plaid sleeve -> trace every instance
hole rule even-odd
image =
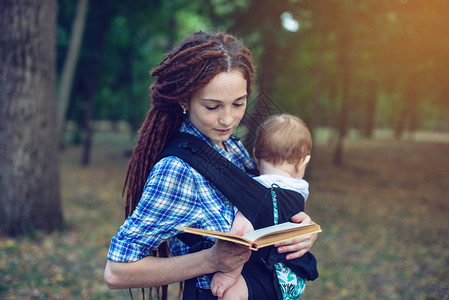
[[[193,226],[202,219],[201,208],[197,201],[196,184],[190,168],[185,162],[175,157],[166,157],[155,165],[146,183],[142,197],[135,211],[119,229],[117,233],[112,239],[108,255],[108,259],[119,262],[129,262],[139,260],[147,256],[151,255],[151,251],[156,249],[162,242],[179,233],[174,227],[179,226]]]

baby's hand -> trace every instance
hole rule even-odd
[[[254,228],[249,220],[239,211],[238,211],[235,216],[233,224],[231,228],[230,233],[238,234],[239,235],[243,235],[249,232],[255,231],[254,230]]]

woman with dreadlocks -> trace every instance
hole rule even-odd
[[[159,155],[176,132],[186,132],[199,138],[242,170],[257,168],[240,141],[231,138],[231,134],[243,117],[255,74],[251,53],[233,36],[221,33],[213,34],[198,32],[187,38],[175,49],[150,73],[157,78],[150,88],[151,107],[139,132],[139,138],[130,161],[125,183],[126,199],[126,220],[111,241],[105,273],[105,280],[110,288],[140,288],[161,286],[197,277],[197,296],[201,299],[217,299],[210,293],[210,281],[213,273],[219,271],[225,272],[239,268],[250,258],[251,251],[228,242],[218,241],[212,247],[189,254],[189,247],[178,239],[177,226],[194,227],[225,232],[230,230],[234,216],[234,205],[213,185],[187,163],[175,156],[168,156],[158,160]],[[293,259],[299,257],[309,250],[317,236],[311,235],[281,243],[277,252],[289,253],[287,259]],[[257,296],[258,286],[246,281],[249,299],[276,299],[271,295]],[[312,223],[306,213],[301,212],[293,217],[294,222]],[[165,245],[168,241],[170,256]]]

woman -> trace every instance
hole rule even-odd
[[[152,106],[139,132],[140,136],[130,162],[125,185],[127,189],[127,219],[111,242],[105,273],[105,280],[110,288],[154,287],[197,277],[197,286],[201,292],[209,293],[211,274],[218,271],[228,272],[242,266],[250,257],[250,251],[230,243],[219,241],[210,248],[194,253],[188,253],[188,247],[177,238],[176,226],[196,227],[226,232],[230,230],[234,216],[233,205],[211,184],[193,168],[179,158],[171,156],[155,161],[172,135],[178,131],[190,133],[200,138],[240,168],[255,168],[254,163],[241,143],[229,137],[243,117],[254,77],[254,68],[250,52],[234,37],[220,33],[215,35],[199,32],[186,38],[179,47],[170,53],[150,75],[157,77],[150,90]],[[276,245],[279,252],[291,252],[288,257],[292,259],[301,256],[310,249],[317,236],[313,235]],[[167,258],[154,256],[154,251],[165,242],[169,242],[171,256]],[[305,213],[298,213],[291,221],[311,223],[310,218]],[[249,285],[250,298],[252,292]]]

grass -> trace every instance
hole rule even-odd
[[[308,283],[303,299],[449,299],[449,168],[449,143],[427,141],[420,143],[387,139],[371,141],[351,139],[345,142],[344,167],[338,169],[331,164],[332,152],[324,141],[316,143],[310,171],[311,193],[306,210],[323,229],[312,249],[318,261],[320,276],[316,281]],[[96,133],[91,166],[80,167],[81,148],[69,147],[61,154],[61,180],[63,205],[66,224],[65,229],[48,234],[37,232],[32,236],[14,238],[0,237],[0,299],[129,299],[128,291],[109,291],[103,280],[103,270],[110,239],[123,221],[123,201],[121,193],[127,162],[124,152],[129,149],[132,140],[126,135],[100,131]]]
[[[312,173],[310,202],[307,208],[316,221],[321,224],[324,230],[314,245],[313,250],[318,259],[321,277],[308,285],[304,299],[449,299],[449,278],[447,268],[449,264],[449,242],[447,238],[449,231],[449,204],[448,200],[449,184],[449,144],[426,143],[361,141],[348,141],[345,148],[345,167],[340,169],[333,167],[330,160],[331,152],[324,147],[319,147],[315,157],[319,158]]]

